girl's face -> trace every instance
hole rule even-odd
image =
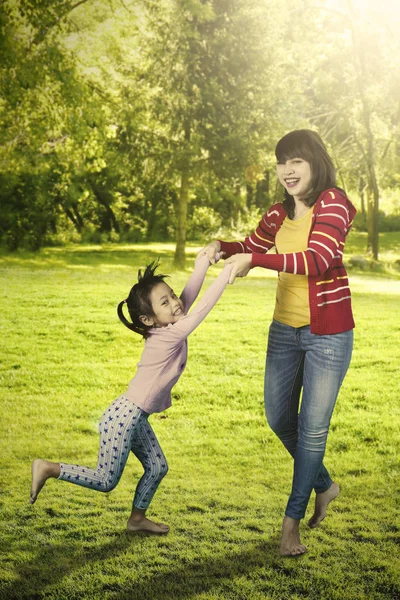
[[[285,188],[288,193],[293,196],[295,200],[301,199],[305,197],[311,188],[312,178],[311,167],[310,163],[300,158],[292,158],[282,162],[277,162],[277,173],[279,181]]]
[[[150,326],[161,327],[174,323],[184,316],[183,307],[183,302],[177,297],[172,289],[165,282],[161,282],[154,286],[149,296],[153,310],[154,316],[148,318]]]

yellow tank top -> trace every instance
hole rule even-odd
[[[308,276],[281,272],[278,275],[278,282],[275,309],[273,317],[275,320],[296,328],[310,324],[310,314],[308,288]],[[312,220],[313,208],[310,208],[302,217],[296,220],[290,220],[287,216],[284,220],[276,236],[275,241],[276,249],[279,254],[298,252],[306,250],[308,246],[308,240]]]

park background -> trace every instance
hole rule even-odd
[[[151,600],[400,599],[399,438],[400,158],[400,10],[395,0],[217,0],[5,0],[0,9],[0,247],[1,531],[0,593],[2,598],[97,598]],[[131,458],[118,488],[106,496],[49,482],[35,506],[29,506],[30,464],[35,456],[93,465],[97,454],[97,423],[104,408],[127,387],[143,345],[117,322],[115,308],[134,282],[138,268],[158,257],[177,291],[183,288],[200,245],[213,238],[240,239],[254,228],[267,206],[282,198],[275,174],[274,145],[285,132],[303,126],[319,131],[335,161],[339,182],[359,210],[345,250],[357,326],[353,361],[335,410],[328,445],[327,465],[342,487],[342,495],[318,531],[301,531],[309,552],[299,560],[284,560],[278,556],[279,529],[290,484],[291,462],[264,421],[262,393],[267,328],[273,310],[276,274],[255,270],[227,290],[204,324],[191,336],[188,367],[173,394],[173,408],[152,420],[171,467],[153,502],[152,516],[171,525],[167,538],[127,537],[124,528],[140,468]],[[205,286],[218,274],[219,265],[210,269]]]

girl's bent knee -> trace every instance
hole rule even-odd
[[[108,480],[110,481],[106,481],[101,489],[101,491],[106,492],[111,492],[117,485],[119,480]]]
[[[152,474],[155,478],[157,481],[161,481],[167,474],[169,469],[168,465],[165,461],[164,463],[157,465],[156,469],[152,472]]]

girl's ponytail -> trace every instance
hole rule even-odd
[[[123,312],[123,307],[127,302],[127,300],[123,300],[118,304],[117,309],[117,313],[120,320],[127,328],[136,333],[138,333],[142,334],[142,331],[141,331],[132,323],[127,320]]]

